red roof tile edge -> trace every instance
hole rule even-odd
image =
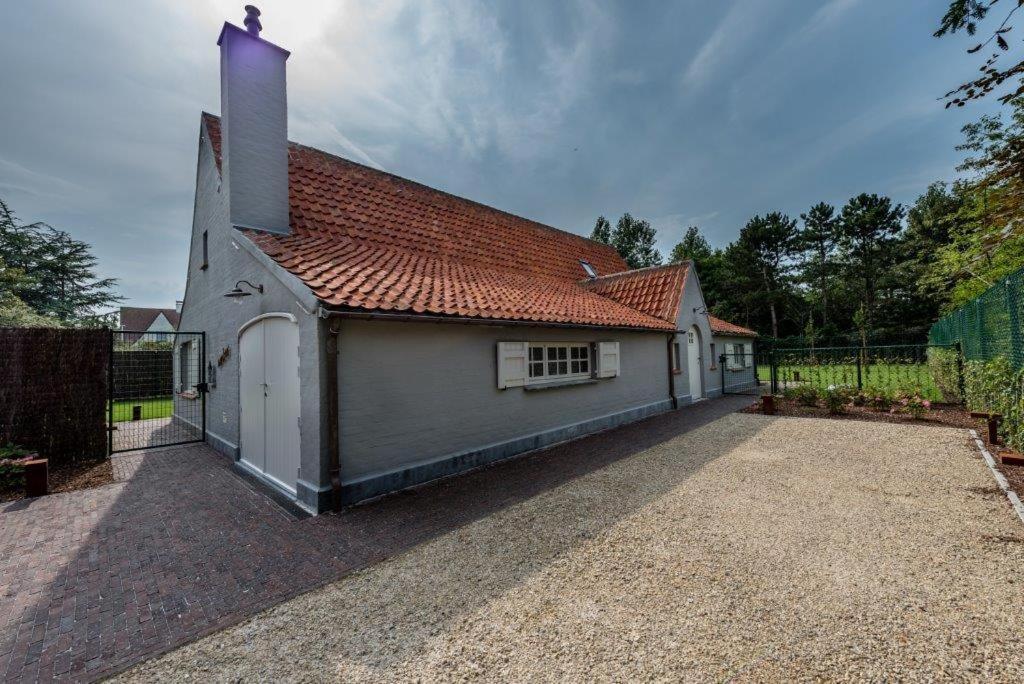
[[[708,317],[710,326],[713,333],[725,335],[730,335],[750,337],[758,337],[758,333],[749,329],[723,320],[709,314]]]

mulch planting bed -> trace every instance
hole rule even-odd
[[[110,459],[105,459],[97,461],[88,461],[50,469],[49,474],[49,494],[93,488],[114,482],[113,472]],[[24,487],[0,489],[0,502],[6,502],[24,498]]]
[[[843,414],[830,414],[826,408],[805,406],[794,401],[782,398],[776,398],[776,415],[783,416],[829,418],[829,419],[871,421],[915,425],[923,425],[941,427],[972,428],[978,430],[980,434],[985,428],[983,420],[972,418],[966,409],[955,406],[934,406],[921,419],[916,419],[905,413],[891,413],[864,406],[848,406]],[[761,413],[760,403],[756,403],[741,411],[747,413]]]

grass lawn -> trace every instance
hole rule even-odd
[[[927,364],[871,363],[863,366],[861,375],[863,388],[884,390],[888,392],[920,392],[924,397],[934,401],[944,400]],[[809,384],[824,389],[831,385],[845,385],[857,388],[857,364],[826,364],[810,364],[779,365],[777,370],[780,389],[799,384]],[[765,383],[770,381],[770,366],[758,366],[758,378]]]
[[[141,416],[143,420],[170,417],[173,411],[173,396],[164,396],[162,397],[115,401],[113,407],[113,423],[132,421],[132,407],[138,405],[142,407]]]

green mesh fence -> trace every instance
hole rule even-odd
[[[1024,452],[1024,330],[1020,327],[1024,317],[1024,268],[1002,278],[979,297],[935,323],[928,334],[932,343],[956,343],[961,348],[964,361],[964,384],[966,405],[972,410],[1003,416],[999,428],[1000,438],[1011,448]]]
[[[1024,268],[1002,278],[980,296],[935,323],[929,331],[929,342],[933,344],[959,344],[966,361],[989,361],[1002,356],[1016,369],[1024,369],[1024,332],[1021,328],[1021,323],[1024,319]]]

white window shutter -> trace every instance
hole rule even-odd
[[[524,386],[527,378],[527,364],[528,342],[498,342],[498,368],[497,387],[501,389]]]
[[[598,377],[617,377],[620,372],[619,342],[600,342],[597,344],[598,352]]]
[[[752,359],[753,347],[751,343],[744,343],[743,347],[744,351],[744,367],[752,367]]]
[[[726,364],[725,362],[726,369],[733,369],[735,365],[734,356],[734,345],[731,343],[727,343],[724,345],[725,351],[724,351],[726,358]]]

